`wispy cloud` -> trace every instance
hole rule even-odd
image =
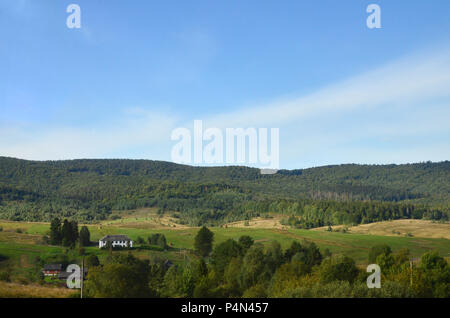
[[[118,154],[125,149],[141,148],[143,153],[148,153],[147,148],[155,147],[162,142],[167,142],[170,138],[171,127],[174,126],[175,118],[162,114],[146,111],[140,108],[132,108],[123,112],[121,117],[107,124],[101,124],[87,128],[67,127],[53,127],[49,129],[41,126],[30,125],[12,126],[3,126],[0,130],[0,143],[1,155],[38,160],[49,160],[83,158],[124,157]]]
[[[447,49],[436,53],[424,53],[402,59],[361,75],[331,85],[309,95],[296,98],[275,100],[265,105],[261,105],[228,113],[221,114],[210,119],[212,125],[248,126],[257,125],[283,125],[315,115],[328,115],[338,112],[351,112],[352,110],[364,108],[369,110],[381,105],[403,105],[434,98],[450,95],[450,50]]]
[[[420,160],[439,160],[448,159],[450,145],[450,129],[448,120],[450,108],[450,50],[441,50],[436,52],[421,53],[398,60],[374,70],[328,86],[308,95],[295,98],[283,98],[261,105],[257,105],[202,118],[177,118],[163,111],[151,112],[139,108],[121,113],[110,125],[100,124],[89,128],[69,127],[52,127],[5,125],[0,129],[0,154],[29,159],[54,159],[108,157],[138,157],[170,160],[170,150],[174,142],[170,140],[171,130],[176,127],[191,127],[194,119],[202,119],[205,127],[280,127],[280,157],[282,167],[300,167],[330,163],[353,162],[408,162]],[[128,155],[132,148],[134,156]]]

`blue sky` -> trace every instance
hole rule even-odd
[[[39,160],[86,158],[135,158],[169,160],[174,142],[170,140],[171,131],[177,127],[192,127],[194,119],[202,119],[206,127],[278,127],[280,131],[280,168],[302,168],[327,164],[356,163],[379,164],[450,160],[450,1],[420,1],[271,1],[265,0],[209,1],[41,0],[0,0],[0,155]],[[81,7],[81,29],[68,29],[66,7],[73,2]],[[366,8],[372,2],[381,7],[381,29],[368,29]]]

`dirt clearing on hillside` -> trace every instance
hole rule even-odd
[[[430,238],[441,238],[450,239],[450,223],[441,223],[425,220],[401,219],[403,220],[384,221],[350,227],[347,229],[351,233],[367,234],[389,236],[404,236]],[[312,230],[319,231],[326,231],[329,227],[320,227]],[[336,230],[344,226],[333,226],[332,228]]]

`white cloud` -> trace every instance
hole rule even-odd
[[[422,53],[399,60],[372,71],[326,87],[306,96],[295,98],[275,100],[269,103],[222,113],[204,118],[184,118],[176,118],[164,112],[149,112],[139,108],[129,109],[109,125],[101,124],[92,128],[23,126],[13,125],[0,127],[0,154],[29,159],[57,159],[107,157],[124,154],[120,157],[129,157],[130,149],[139,154],[133,157],[153,159],[170,159],[170,150],[174,143],[170,138],[171,131],[176,127],[192,127],[194,119],[203,119],[205,129],[209,127],[270,127],[280,127],[280,158],[282,167],[296,168],[327,163],[360,162],[380,163],[443,159],[448,157],[449,142],[441,140],[450,134],[448,122],[450,107],[450,49],[437,52]],[[390,147],[383,148],[382,142],[391,141]],[[410,147],[411,138],[417,138],[417,143]],[[429,138],[425,143],[421,138]]]
[[[429,98],[433,98],[450,95],[450,50],[444,50],[437,53],[425,53],[396,61],[375,70],[329,86],[309,95],[297,98],[284,100],[276,100],[268,104],[221,114],[212,118],[208,121],[211,125],[232,127],[243,126],[270,126],[288,124],[307,117],[317,115],[327,115],[334,112],[352,111],[354,109],[366,108],[368,109],[385,104],[394,104],[415,102]]]
[[[1,155],[38,160],[49,160],[83,158],[98,158],[105,157],[112,153],[116,153],[126,148],[141,147],[151,147],[170,140],[171,127],[173,127],[175,119],[166,115],[147,111],[137,108],[126,110],[121,118],[116,120],[108,125],[93,126],[88,128],[56,127],[49,129],[35,126],[3,127],[0,131],[1,138],[0,143]]]

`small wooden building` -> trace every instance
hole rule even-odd
[[[46,264],[43,269],[42,272],[44,276],[59,276],[62,271],[62,264]]]

